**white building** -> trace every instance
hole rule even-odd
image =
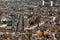
[[[53,1],[50,1],[50,6],[53,6]]]
[[[44,6],[45,2],[46,1],[42,0],[42,6]]]

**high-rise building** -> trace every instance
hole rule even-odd
[[[24,16],[22,15],[20,15],[20,19],[19,26],[20,24],[20,29],[23,30],[24,26]]]
[[[41,2],[42,6],[54,6],[52,5],[56,2],[53,0],[41,0],[42,4]]]
[[[42,6],[44,6],[45,2],[46,1],[42,0]]]
[[[24,16],[24,27],[29,27],[29,20],[27,16]]]
[[[53,1],[50,1],[50,6],[53,6]]]
[[[23,14],[19,15],[19,18],[18,19],[16,31],[24,30],[24,15]]]

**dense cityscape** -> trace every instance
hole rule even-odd
[[[60,0],[0,0],[0,40],[60,40]]]

